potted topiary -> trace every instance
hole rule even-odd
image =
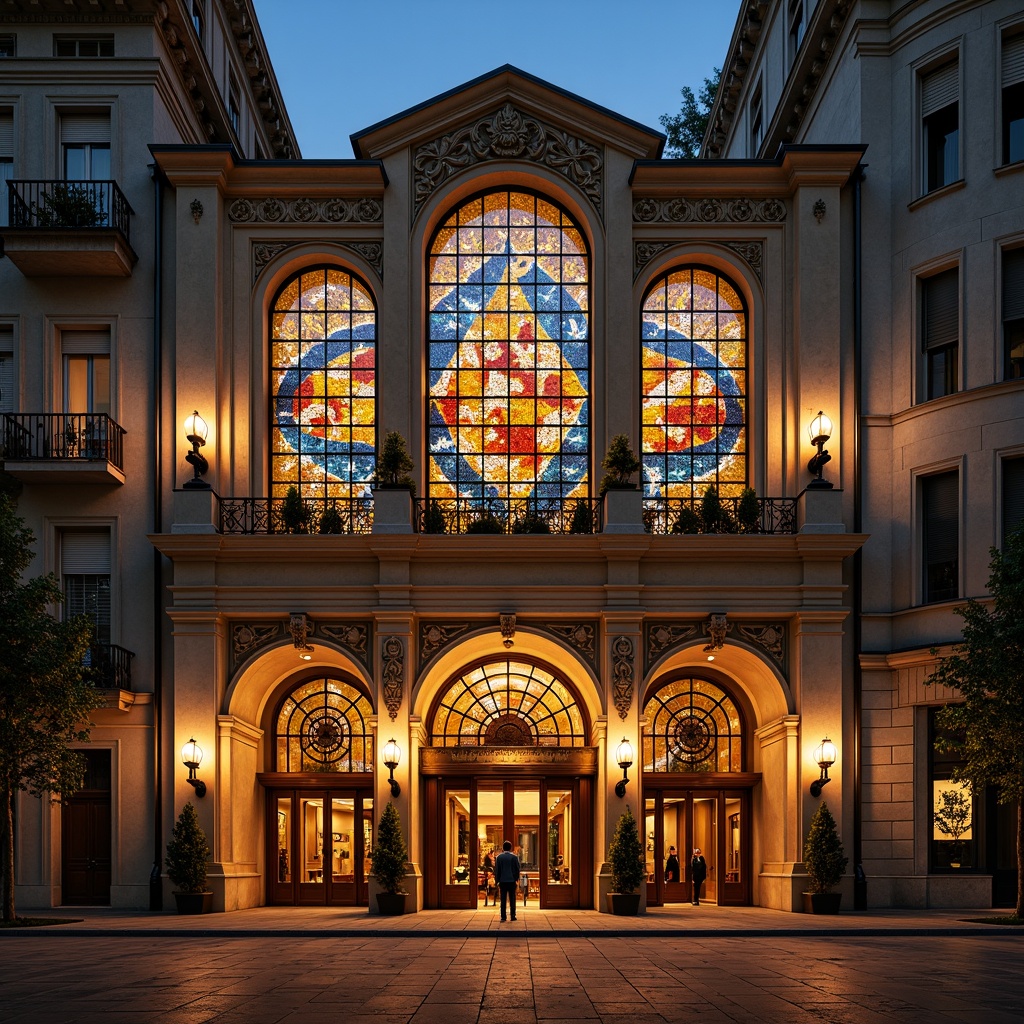
[[[609,489],[635,489],[636,485],[630,478],[641,468],[641,463],[632,450],[628,436],[624,433],[613,436],[601,466],[606,472],[600,484],[600,492],[603,496]]]
[[[540,515],[534,510],[528,510],[523,517],[517,520],[514,524],[512,530],[512,534],[550,534],[550,526],[544,517]]]
[[[842,878],[848,864],[838,832],[835,820],[828,808],[827,803],[823,800],[811,820],[803,851],[804,865],[810,880],[810,891],[803,893],[804,913],[835,914],[839,912],[842,893],[831,892]]]
[[[373,486],[379,488],[403,488],[415,493],[415,482],[409,475],[414,467],[414,463],[408,452],[405,437],[399,431],[390,431],[386,435],[379,454],[373,476]]]
[[[422,532],[436,534],[442,534],[447,532],[447,522],[444,510],[439,500],[431,499],[425,503],[422,522]]]
[[[412,500],[415,496],[416,484],[409,474],[415,465],[408,452],[405,438],[398,430],[387,433],[380,448],[372,478],[373,500],[373,533],[412,533]]]
[[[951,840],[949,847],[949,867],[960,868],[963,854],[963,844],[960,838],[972,827],[972,801],[961,789],[946,789],[941,792],[933,811],[934,827]]]
[[[727,508],[723,505],[716,486],[710,483],[706,489],[701,501],[700,512],[702,523],[702,531],[707,534],[721,534],[735,532],[735,524],[731,515]]]
[[[309,512],[297,488],[293,485],[289,487],[281,503],[279,511],[280,521],[285,532],[293,534],[306,533],[309,516]]]
[[[393,802],[389,801],[380,818],[375,845],[371,854],[372,864],[372,876],[383,890],[376,895],[379,913],[383,915],[400,915],[405,913],[406,898],[408,894],[403,886],[406,870],[407,852],[398,812]]]
[[[569,530],[569,534],[592,534],[594,526],[594,519],[593,510],[588,500],[578,499],[574,505]]]
[[[636,819],[628,807],[618,820],[613,838],[608,849],[608,858],[612,875],[612,890],[606,896],[609,913],[620,916],[634,916],[638,913],[641,894],[638,890],[645,877],[644,851],[641,843]]]
[[[747,533],[758,533],[760,529],[760,508],[755,489],[747,486],[741,493],[737,509],[737,519],[740,532]]]
[[[602,464],[606,472],[600,483],[599,492],[604,504],[602,531],[606,533],[642,533],[645,529],[643,518],[643,496],[631,478],[641,467],[641,461],[635,456],[626,433],[613,436]]]
[[[506,531],[504,522],[488,509],[484,509],[466,526],[466,534],[502,534]]]
[[[213,895],[206,886],[209,846],[192,802],[188,802],[184,806],[173,829],[171,838],[167,845],[166,863],[168,876],[177,889],[174,894],[178,914],[201,914],[211,912]]]
[[[326,507],[320,517],[317,531],[321,534],[339,534],[342,532],[343,522],[336,505],[332,504]]]

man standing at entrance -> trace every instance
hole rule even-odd
[[[510,902],[512,922],[516,920],[517,897],[516,890],[521,870],[519,858],[512,853],[512,843],[506,840],[503,844],[503,852],[497,856],[495,863],[494,874],[500,890],[500,919],[503,923],[506,919],[506,904]]]
[[[707,876],[707,867],[706,862],[699,848],[695,848],[691,862],[691,874],[693,898],[692,905],[699,905],[701,889]]]

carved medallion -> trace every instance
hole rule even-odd
[[[450,625],[444,625],[437,623],[421,623],[419,635],[420,643],[419,660],[421,666],[441,650],[470,629],[470,623],[458,623]]]
[[[530,724],[519,715],[508,713],[499,716],[489,723],[484,734],[484,742],[488,745],[507,747],[514,747],[531,746],[535,743]]]
[[[696,624],[676,625],[665,623],[652,623],[646,625],[646,668],[650,668],[662,655],[672,648],[680,646],[690,639],[698,635],[700,629]]]
[[[633,207],[634,222],[645,223],[667,222],[672,223],[691,223],[753,222],[778,223],[784,220],[787,214],[785,203],[774,197],[760,200],[749,198],[726,198],[704,197],[690,201],[681,196],[667,199],[648,197],[637,199]]]

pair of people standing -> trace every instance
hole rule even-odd
[[[502,922],[506,921],[507,912],[506,907],[510,905],[512,922],[516,920],[517,898],[517,889],[521,872],[521,867],[519,859],[512,851],[512,845],[511,841],[504,841],[503,846],[503,852],[496,857],[494,868],[494,876],[500,891],[500,918]]]
[[[701,888],[707,876],[707,867],[706,862],[699,848],[694,848],[690,869],[693,896],[692,901],[693,905],[699,905]],[[670,846],[665,868],[665,882],[680,882],[680,866],[675,846]]]

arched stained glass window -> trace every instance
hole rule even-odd
[[[560,206],[530,193],[498,190],[472,198],[455,210],[437,230],[429,247],[429,395],[428,428],[430,497],[543,498],[587,497],[589,493],[589,254],[581,233]]]
[[[669,498],[701,498],[708,484],[715,484],[721,497],[738,497],[747,484],[747,356],[748,318],[737,288],[712,269],[686,266],[661,276],[648,291],[643,302],[641,328],[642,364],[642,458],[645,496]]]
[[[544,668],[522,660],[502,659],[475,667],[462,673],[450,683],[440,699],[433,714],[431,744],[437,746],[497,745],[502,746],[580,746],[586,744],[586,725],[575,696],[567,685]]]
[[[648,701],[644,709],[644,715],[647,721],[643,734],[643,770],[647,772],[725,772],[742,771],[742,718],[736,705],[720,686],[706,679],[690,677],[673,680],[659,688]]]
[[[322,677],[299,684],[283,701],[275,722],[276,770],[280,772],[372,772],[374,768],[374,744],[368,721],[373,712],[369,699],[352,684],[336,678]]]
[[[304,270],[287,281],[274,298],[271,314],[271,496],[280,498],[294,485],[305,498],[346,498],[366,495],[375,465],[376,421],[376,306],[367,285],[357,277],[339,268],[321,266]]]

